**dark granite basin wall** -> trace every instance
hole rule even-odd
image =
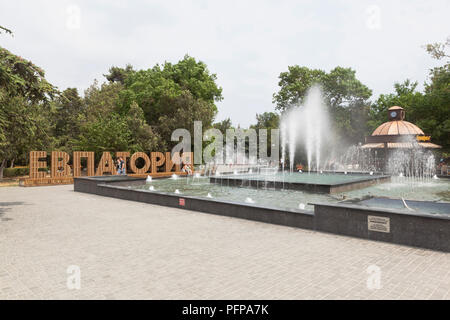
[[[160,192],[148,192],[143,190],[127,188],[129,185],[140,184],[146,179],[139,178],[102,179],[94,177],[74,178],[74,191],[83,192],[122,199],[142,202],[197,211],[293,227],[308,229],[336,234],[425,248],[450,252],[450,215],[444,215],[412,213],[406,213],[401,210],[369,208],[365,206],[346,204],[314,204],[314,212],[296,209],[290,210],[264,207],[253,204],[247,204],[193,197]],[[388,218],[390,222],[390,232],[368,231],[368,216],[374,216]]]
[[[315,230],[373,240],[382,241],[400,244],[450,252],[450,216],[445,215],[413,213],[407,213],[392,209],[387,209],[369,208],[364,206],[336,204],[332,205],[324,204],[314,204],[314,226]],[[390,233],[372,231],[368,230],[368,216],[373,216],[389,218],[390,224]]]
[[[269,180],[247,179],[215,176],[209,178],[211,183],[221,184],[225,186],[231,186],[261,188],[269,188],[282,189],[299,190],[318,193],[329,193],[329,194],[349,191],[366,187],[371,185],[390,181],[391,176],[377,175],[369,176],[365,179],[340,183],[334,183],[326,184],[316,183],[286,182]]]

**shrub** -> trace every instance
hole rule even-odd
[[[13,168],[4,168],[3,175],[5,177],[15,177],[20,176],[29,175],[29,168],[27,167],[15,167]]]

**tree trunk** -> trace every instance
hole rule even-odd
[[[13,168],[14,166],[15,159],[12,159],[10,164],[10,168]]]
[[[0,180],[3,180],[3,172],[4,168],[6,165],[6,159],[3,159],[0,165]]]

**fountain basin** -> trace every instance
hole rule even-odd
[[[223,185],[241,187],[266,188],[298,190],[319,193],[329,193],[327,194],[339,193],[363,188],[380,183],[389,182],[391,178],[389,175],[369,175],[357,174],[347,175],[343,173],[326,173],[322,174],[314,173],[294,173],[285,174],[281,173],[266,176],[262,175],[244,175],[239,177],[231,176],[226,176],[210,177],[210,182]]]
[[[413,213],[413,212],[420,213],[446,214],[450,213],[450,202],[429,201],[407,200],[387,198],[388,197],[370,197],[370,198],[357,201],[345,201],[341,203],[351,203],[368,207],[387,208],[399,210],[404,210],[402,211]]]
[[[74,190],[78,192],[85,192],[105,196],[166,206],[263,222],[357,237],[367,239],[394,243],[450,252],[450,214],[431,214],[424,212],[407,212],[403,210],[392,208],[377,208],[364,205],[341,203],[312,203],[313,210],[302,210],[295,208],[290,209],[252,203],[237,202],[190,195],[177,195],[172,192],[150,191],[139,187],[145,184],[145,179],[123,177],[82,177],[74,179]],[[372,228],[377,225],[376,219],[387,222],[387,231],[380,228]],[[245,188],[233,188],[238,190],[245,197]]]

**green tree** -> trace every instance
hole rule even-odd
[[[50,123],[46,116],[48,110],[41,104],[32,104],[23,97],[19,96],[12,97],[0,93],[0,179],[3,179],[3,170],[8,160],[25,160],[30,150],[34,149],[43,150],[47,150],[53,141],[50,129]]]
[[[418,120],[418,124],[427,132],[432,135],[434,141],[444,147],[444,151],[450,152],[450,62],[448,59],[450,55],[447,51],[450,47],[450,37],[448,37],[445,43],[430,45],[427,46],[427,50],[433,58],[439,60],[444,58],[448,58],[444,65],[431,69],[429,75],[430,81],[425,83],[424,102],[422,108],[418,108],[416,115]]]
[[[53,98],[58,92],[55,87],[46,81],[45,76],[45,72],[40,68],[31,62],[13,54],[0,46],[0,87],[5,88],[5,93],[12,96],[16,95],[20,95],[32,102],[48,102],[50,98]]]
[[[103,76],[110,82],[114,82],[122,84],[124,84],[129,75],[133,74],[135,71],[132,66],[133,65],[127,64],[125,68],[116,67],[114,66],[109,69],[109,73]]]
[[[72,142],[77,138],[80,133],[80,127],[85,118],[85,104],[82,98],[80,97],[76,88],[68,88],[62,92],[60,96],[56,98],[52,105],[53,109],[52,111],[54,124],[53,133],[56,140],[56,147],[64,151],[69,152],[72,150]]]
[[[273,102],[276,103],[276,110],[285,111],[296,105],[301,104],[306,95],[309,88],[316,84],[321,85],[326,100],[331,108],[345,107],[358,102],[366,102],[370,97],[372,93],[370,89],[359,81],[356,77],[356,72],[350,68],[337,67],[328,73],[322,70],[316,69],[311,69],[297,65],[293,66],[289,66],[287,72],[282,72],[279,77],[279,82],[280,90],[274,94]]]
[[[276,109],[284,112],[297,105],[302,104],[309,88],[314,85],[320,85],[334,125],[340,135],[344,137],[350,142],[355,143],[362,140],[365,133],[365,129],[364,125],[367,119],[367,115],[369,103],[368,100],[372,94],[371,90],[356,78],[356,72],[350,68],[336,67],[328,73],[322,70],[311,68],[296,66],[289,66],[287,72],[282,72],[279,77],[279,82],[280,90],[273,95],[273,101],[276,105]]]
[[[367,122],[368,130],[368,134],[374,131],[378,126],[387,121],[387,109],[393,106],[400,106],[404,108],[407,113],[407,120],[414,122],[417,116],[416,111],[418,106],[423,103],[423,94],[416,90],[418,83],[406,80],[402,83],[395,83],[394,86],[395,92],[390,94],[381,94],[377,100],[371,105],[369,112],[369,118]]]
[[[433,142],[443,146],[445,150],[449,150],[450,146],[450,65],[448,61],[443,65],[432,69],[429,74],[429,82],[425,83],[425,88],[423,92],[418,92],[417,87],[418,83],[407,80],[402,83],[396,83],[394,86],[395,92],[390,94],[381,94],[379,97],[372,105],[369,113],[368,128],[370,132],[387,120],[387,109],[392,106],[397,105],[403,107],[406,112],[406,120],[416,124],[427,134],[432,136]],[[428,45],[425,47],[432,57],[438,60],[450,56],[445,52],[450,45],[449,38],[446,43],[437,43]]]
[[[278,129],[279,127],[280,118],[278,114],[273,112],[265,112],[261,114],[256,114],[256,119],[257,121],[256,125],[253,125],[249,127],[257,130],[264,129]]]
[[[409,80],[394,85],[395,92],[390,94],[381,94],[377,100],[372,105],[370,109],[367,125],[369,134],[375,130],[378,126],[387,121],[387,109],[392,106],[398,105],[404,108],[406,113],[406,121],[412,122],[418,126],[427,134],[432,136],[433,142],[441,145],[446,149],[450,148],[450,143],[449,139],[450,135],[450,102],[448,90],[449,88],[450,70],[447,69],[435,70],[436,74],[431,79],[431,83],[426,85],[425,93],[417,91],[417,82],[412,82]]]
[[[450,47],[450,37],[447,37],[446,42],[444,43],[439,43],[427,44],[425,47],[426,51],[434,58],[438,60],[442,59],[443,58],[450,58],[450,56],[446,51],[447,47]]]
[[[134,102],[126,115],[121,115],[117,113],[112,113],[84,123],[81,128],[79,136],[73,143],[76,150],[96,151],[96,157],[100,158],[102,151],[110,151],[114,152],[121,151],[128,151],[132,152],[141,151],[151,151],[160,144],[160,139],[158,135],[154,133],[152,129],[145,121],[142,109]]]
[[[171,135],[174,130],[180,128],[187,129],[191,134],[192,140],[193,138],[194,121],[201,121],[203,129],[206,129],[210,127],[216,114],[216,109],[211,107],[211,104],[201,99],[196,99],[189,91],[185,90],[183,93],[175,97],[166,97],[161,100],[161,105],[164,106],[165,113],[158,118],[158,124],[154,126],[157,132],[161,134],[161,147],[166,149],[174,146],[178,142],[171,142]]]
[[[25,157],[27,152],[32,148],[47,149],[52,141],[49,135],[50,125],[49,121],[44,116],[50,114],[49,101],[58,93],[55,87],[46,81],[44,71],[32,63],[0,47],[0,143],[1,147],[0,152],[0,179],[3,179],[3,170],[6,165],[7,160],[13,160],[21,157]]]
[[[213,124],[213,128],[220,130],[221,133],[225,135],[226,134],[226,130],[232,128],[232,123],[230,117],[219,122]]]
[[[128,150],[131,150],[132,152],[145,150],[146,151],[153,151],[161,145],[161,138],[158,133],[157,133],[146,123],[142,109],[135,103],[132,103],[128,112],[126,119],[127,125],[131,133],[132,139],[131,145]]]
[[[113,83],[103,83],[100,87],[96,79],[93,84],[85,91],[85,95],[84,99],[86,114],[86,121],[92,121],[100,117],[105,117],[112,113],[117,113],[119,109],[118,106],[119,96],[124,87],[122,84],[117,82]]]
[[[104,151],[126,151],[132,143],[132,134],[127,124],[126,119],[118,114],[113,113],[106,117],[101,117],[92,122],[88,122],[83,126],[78,139],[75,143],[75,149],[79,150],[94,151],[97,157]]]
[[[272,129],[279,129],[280,122],[280,118],[278,114],[273,112],[265,112],[261,114],[256,114],[256,118],[257,122],[256,125],[251,125],[250,128],[253,129],[257,130],[258,134],[260,129],[267,129],[267,154],[270,154],[271,147],[272,143],[271,132]],[[259,149],[259,133],[258,135],[258,151]]]
[[[194,58],[185,55],[184,59],[175,64],[167,62],[162,66],[158,65],[150,69],[137,71],[130,74],[126,77],[125,84],[125,88],[120,94],[120,112],[125,114],[134,101],[143,109],[146,120],[149,125],[157,125],[161,116],[171,113],[166,102],[185,94],[186,91],[190,93],[194,99],[203,101],[213,113],[217,112],[215,102],[222,99],[222,89],[216,85],[216,75],[209,72],[206,65],[202,61],[197,62]]]

